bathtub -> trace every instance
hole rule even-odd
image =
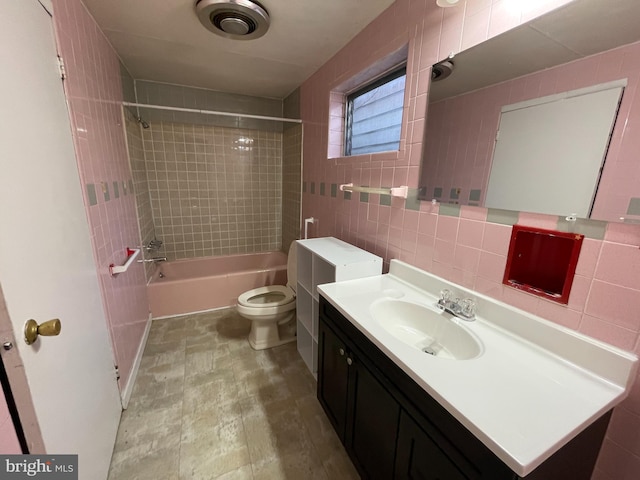
[[[267,253],[248,254],[180,260],[161,263],[148,286],[148,291],[151,313],[154,318],[190,313],[235,305],[238,296],[246,291],[257,287],[269,285],[285,285],[287,278],[287,255],[281,252],[265,252]]]

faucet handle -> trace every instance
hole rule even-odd
[[[460,303],[461,310],[461,314],[466,318],[470,319],[475,317],[476,308],[476,304],[473,298],[464,298]]]
[[[442,289],[440,293],[440,298],[442,302],[446,304],[446,303],[450,302],[453,294],[452,293],[449,289]]]
[[[158,250],[162,247],[163,243],[163,241],[156,238],[150,240],[148,244],[144,245],[143,246],[146,252],[150,253]]]

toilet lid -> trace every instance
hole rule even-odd
[[[294,301],[294,293],[289,287],[278,285],[272,285],[249,290],[238,297],[238,304],[245,306],[259,308],[273,307],[274,306],[283,305]]]

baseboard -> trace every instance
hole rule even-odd
[[[194,315],[204,313],[212,312],[220,310],[228,309],[236,306],[236,304],[231,305],[212,308],[211,309],[201,310],[191,312],[175,314],[155,317],[153,317],[153,320],[162,320],[172,318],[176,318],[186,316]]]
[[[152,323],[152,317],[150,312],[145,329],[135,359],[132,366],[131,372],[121,396],[122,406],[123,409],[127,409],[129,401],[131,397],[133,389],[147,341]]]

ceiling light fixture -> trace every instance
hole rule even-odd
[[[247,40],[258,38],[264,35],[268,29],[270,21],[268,11],[257,2],[249,0],[199,0],[196,4],[196,12],[200,21],[207,29],[216,34],[230,39]]]
[[[436,4],[440,7],[445,8],[456,6],[459,2],[459,0],[436,0]]]

